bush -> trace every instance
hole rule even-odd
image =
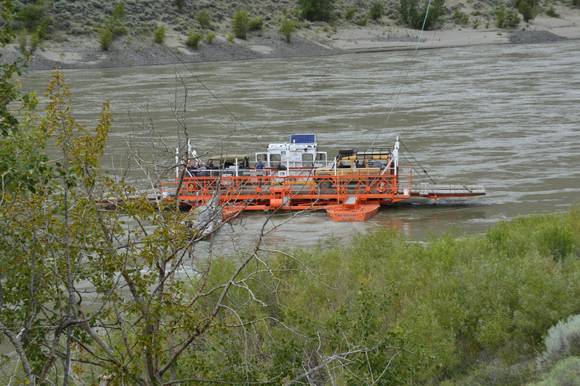
[[[208,10],[201,10],[197,16],[197,20],[200,25],[203,29],[210,29],[211,27],[211,16]]]
[[[576,315],[569,318],[565,321],[561,321],[549,329],[545,341],[545,351],[538,359],[538,367],[541,369],[549,368],[559,361],[568,357],[580,355],[580,315]]]
[[[41,41],[42,41],[42,37],[39,31],[35,31],[37,32],[33,32],[30,37],[30,52],[31,54],[35,52],[40,45]]]
[[[258,31],[263,29],[263,20],[261,17],[257,16],[249,20],[249,30],[252,31]]]
[[[546,11],[546,15],[550,17],[557,18],[561,17],[560,16],[556,11],[554,7],[553,6],[549,6],[551,7]]]
[[[580,377],[580,357],[570,357],[560,362],[547,374],[542,382],[534,384],[533,386],[578,386]]]
[[[495,17],[496,15],[496,25],[498,28],[511,29],[515,28],[520,24],[520,19],[517,13],[513,9],[509,9],[504,6],[501,6],[496,9]]]
[[[100,43],[101,49],[104,51],[108,51],[110,48],[112,44],[114,37],[114,35],[110,28],[103,28],[100,33],[99,41]]]
[[[199,43],[202,39],[202,35],[200,33],[196,32],[190,32],[188,35],[186,42],[187,47],[197,50],[199,47]]]
[[[469,16],[465,13],[459,10],[460,9],[455,9],[455,10],[452,17],[455,23],[459,25],[465,25],[469,24]]]
[[[118,20],[122,20],[125,16],[125,11],[124,4],[119,2],[119,3],[116,4],[112,12],[111,17],[114,19]]]
[[[37,30],[38,28],[42,28],[46,30],[52,24],[52,20],[48,13],[48,9],[44,1],[38,1],[34,3],[24,6],[17,11],[15,15],[15,20],[21,24],[25,28],[30,32]]]
[[[361,26],[366,26],[368,23],[368,17],[365,15],[361,15],[355,19],[354,22],[356,25]]]
[[[302,17],[308,20],[313,21],[328,21],[331,19],[332,13],[334,9],[334,0],[299,0],[299,3]]]
[[[296,23],[294,20],[286,18],[282,18],[280,26],[279,31],[283,36],[285,39],[287,43],[291,43],[291,38],[296,28]]]
[[[232,19],[232,30],[235,36],[240,39],[247,39],[247,34],[249,27],[249,17],[247,12],[242,10],[237,10]]]
[[[227,41],[230,45],[234,43],[235,39],[235,37],[232,33],[228,33],[227,36]]]
[[[217,35],[213,32],[212,31],[208,32],[206,36],[206,40],[207,44],[213,44],[214,40],[216,36]]]
[[[160,25],[154,31],[154,42],[157,44],[163,44],[165,40],[166,34],[166,30],[164,26]]]
[[[356,7],[349,7],[351,8],[347,9],[345,16],[345,18],[347,21],[351,21],[353,20],[355,15],[356,15],[357,9]]]
[[[516,0],[515,4],[517,9],[522,15],[525,22],[529,22],[531,20],[536,16],[537,12],[537,7],[536,0]]]
[[[380,0],[375,0],[371,5],[369,12],[369,17],[373,20],[378,20],[383,17],[384,13],[384,5],[382,1]]]
[[[24,55],[28,54],[27,48],[28,42],[28,38],[27,34],[25,30],[23,30],[19,32],[18,37],[18,43],[20,52]]]
[[[180,11],[183,10],[183,9],[185,5],[185,0],[175,0],[175,5]]]
[[[407,25],[415,29],[422,29],[429,30],[433,28],[444,11],[444,0],[435,0],[431,2],[431,6],[428,12],[427,11],[428,2],[421,7],[422,2],[418,0],[400,0],[399,14],[402,23]]]

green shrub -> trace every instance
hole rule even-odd
[[[551,368],[557,362],[571,356],[580,356],[580,315],[576,315],[564,321],[559,322],[548,330],[548,333],[545,339],[545,351],[538,359],[538,366],[542,369]]]
[[[112,44],[114,37],[114,35],[110,28],[103,28],[100,33],[99,40],[100,46],[103,51],[108,51],[110,48]]]
[[[299,3],[302,17],[308,20],[313,21],[328,21],[331,19],[332,13],[334,9],[334,4],[335,0],[299,0]]]
[[[291,38],[296,28],[296,23],[293,19],[283,18],[281,21],[279,30],[280,34],[282,34],[285,39],[287,43],[291,43]]]
[[[460,9],[455,9],[454,13],[453,13],[452,17],[455,23],[459,25],[465,25],[469,24],[469,16],[465,13],[459,10]]]
[[[519,16],[515,10],[509,9],[502,5],[496,9],[495,15],[496,25],[498,28],[511,29],[515,28],[519,25],[520,21]]]
[[[232,33],[228,33],[227,36],[227,40],[228,44],[232,45],[234,42],[235,41],[235,37]]]
[[[474,29],[478,29],[481,23],[481,20],[478,18],[474,18],[473,21],[473,27]]]
[[[207,44],[211,45],[214,42],[216,35],[214,32],[210,31],[211,32],[208,32],[206,36],[206,40]]]
[[[354,22],[356,25],[361,26],[366,26],[368,23],[368,17],[365,15],[361,15],[355,19]]]
[[[27,34],[25,30],[21,30],[18,35],[18,40],[19,50],[23,55],[27,55],[28,53],[27,47],[28,45],[28,38]]]
[[[570,357],[559,362],[544,378],[542,382],[534,384],[533,386],[578,386],[580,377],[580,357]]]
[[[200,25],[203,29],[210,29],[211,27],[212,22],[211,20],[211,16],[208,10],[201,10],[197,16],[197,20]]]
[[[374,0],[371,5],[369,12],[369,17],[373,20],[378,20],[383,17],[384,13],[384,5],[382,0]]]
[[[175,6],[179,9],[177,10],[182,11],[185,5],[185,0],[175,0]]]
[[[554,7],[553,6],[549,6],[551,7],[546,11],[546,15],[550,17],[557,18],[561,17],[560,16],[556,11]]]
[[[154,42],[157,44],[163,44],[165,41],[166,34],[166,30],[164,26],[160,25],[154,31]]]
[[[125,16],[125,8],[123,3],[120,2],[116,4],[112,12],[111,17],[118,20],[122,20]]]
[[[32,4],[25,5],[16,12],[15,16],[15,20],[30,32],[34,31],[41,27],[46,30],[52,23],[52,19],[48,13],[48,7],[44,1],[37,1]]]
[[[243,10],[237,10],[232,19],[232,30],[235,36],[240,39],[247,39],[247,34],[249,27],[249,17],[247,12]]]
[[[249,30],[252,31],[259,31],[263,29],[263,20],[260,16],[256,16],[256,17],[250,19],[249,24]]]
[[[517,9],[522,15],[525,22],[529,22],[531,20],[536,16],[537,12],[537,5],[536,0],[516,0],[515,3]]]
[[[42,37],[39,31],[36,31],[32,33],[30,37],[30,53],[34,53],[38,48],[39,47],[42,40]]]
[[[186,42],[187,47],[197,50],[199,47],[199,43],[202,39],[202,35],[200,33],[196,32],[190,32],[188,35]]]
[[[427,7],[429,3],[424,3],[418,0],[400,0],[399,15],[402,23],[416,29],[422,29],[429,30],[433,28],[445,10],[444,5],[444,0],[435,0],[431,2],[431,6],[429,8],[429,12],[427,12]]]
[[[356,15],[357,9],[356,7],[351,7],[349,8],[348,8],[345,15],[345,19],[348,21],[352,21],[353,20],[355,15]]]

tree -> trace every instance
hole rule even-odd
[[[312,21],[330,21],[334,7],[335,0],[299,0],[299,3],[302,15],[306,19]]]
[[[444,11],[444,0],[435,0],[430,3],[426,3],[421,8],[419,0],[400,0],[400,4],[399,11],[401,22],[415,29],[422,29],[429,30],[433,28]]]

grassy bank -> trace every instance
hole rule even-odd
[[[426,384],[463,385],[522,385],[565,373],[576,374],[580,368],[578,358],[569,359],[567,366],[558,367],[558,360],[574,354],[564,349],[568,340],[577,342],[580,329],[565,333],[542,358],[548,329],[559,321],[580,312],[580,210],[576,209],[567,214],[523,218],[496,226],[484,235],[461,239],[445,237],[423,244],[408,243],[398,234],[382,232],[360,237],[349,247],[322,247],[316,250],[277,255],[269,265],[269,270],[249,269],[247,285],[254,290],[251,298],[243,288],[231,296],[232,309],[247,308],[244,312],[223,317],[207,342],[180,364],[184,374],[203,365],[206,377],[219,377],[234,381],[242,379],[294,379],[305,373],[304,369],[318,369],[308,374],[320,384],[331,384],[332,379],[339,384],[421,385]],[[215,283],[221,283],[234,266],[222,260],[223,270],[216,271]],[[253,321],[243,330],[229,330],[224,327],[241,321]],[[254,302],[252,307],[244,307],[254,297],[264,303]],[[342,358],[325,363],[341,352]],[[557,374],[548,375],[555,364]]]

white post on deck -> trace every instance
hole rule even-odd
[[[393,148],[393,153],[392,151],[394,166],[394,174],[396,175],[398,174],[399,154],[400,143],[399,136],[397,136],[396,139],[395,144]]]
[[[239,170],[238,159],[236,156],[235,161],[235,175],[237,178],[239,174]]]

